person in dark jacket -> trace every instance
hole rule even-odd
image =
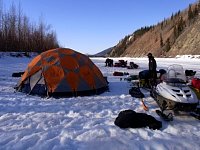
[[[152,53],[148,53],[148,55],[147,55],[149,59],[149,71],[150,77],[153,83],[151,84],[155,85],[156,84],[157,74],[157,70],[156,72],[157,65],[156,61],[153,56]]]

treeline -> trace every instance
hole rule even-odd
[[[140,37],[154,27],[155,26],[144,26],[146,27],[141,27],[141,28],[135,31],[133,35],[134,35],[134,39],[138,39],[136,38]]]
[[[184,20],[182,15],[181,17],[179,12],[177,15],[178,17],[179,15],[179,18],[174,27],[174,35],[176,39],[182,32],[185,28],[191,24],[194,23],[198,16],[200,12],[200,0],[199,2],[193,5],[190,4],[187,12],[187,18]],[[176,13],[175,16],[176,18]],[[188,22],[188,25],[187,24]]]
[[[59,46],[55,32],[51,30],[50,25],[46,25],[43,21],[44,20],[40,20],[38,24],[30,22],[29,18],[25,15],[22,12],[20,5],[17,8],[13,3],[12,5],[8,10],[4,10],[3,7],[2,1],[0,0],[0,51],[14,51],[35,52],[39,52],[39,53],[47,50],[50,49],[59,47]]]
[[[182,34],[184,30],[195,22],[198,17],[200,13],[200,0],[194,4],[190,4],[186,12],[186,17],[184,13],[185,12],[181,13],[180,10],[176,13],[171,15],[171,18],[167,20],[162,21],[160,24],[161,28],[160,39],[160,45],[161,49],[165,52],[168,52],[173,44],[174,44],[178,37]],[[173,34],[171,34],[164,42],[163,40],[163,36],[162,31],[168,24],[169,23],[170,25],[170,22],[173,22],[172,26],[173,30]]]
[[[144,34],[153,28],[155,27],[153,26],[147,26],[143,27],[140,27],[142,28],[138,29],[135,31],[130,35],[125,36],[117,45],[112,48],[112,51],[111,51],[107,54],[113,57],[116,57],[122,55],[128,46],[132,44],[133,42],[139,38]]]

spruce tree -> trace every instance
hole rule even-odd
[[[189,20],[193,19],[193,12],[191,7],[191,3],[189,6],[188,13],[188,20],[191,21]]]
[[[160,47],[162,48],[163,47],[163,43],[162,34],[160,32]]]
[[[170,47],[170,42],[169,37],[166,41],[166,52],[168,52],[170,50],[171,46]]]

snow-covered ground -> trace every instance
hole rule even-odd
[[[104,75],[108,77],[110,91],[100,95],[71,98],[62,98],[58,99],[52,98],[43,98],[16,92],[13,88],[17,83],[19,79],[11,76],[13,72],[17,72],[24,71],[32,58],[16,58],[5,56],[0,58],[0,149],[17,150],[23,150],[27,149],[32,150],[51,150],[49,149],[77,150],[150,150],[154,149],[159,150],[171,149],[180,150],[200,150],[200,125],[199,121],[191,117],[185,116],[175,116],[173,122],[165,122],[160,119],[155,112],[158,107],[154,100],[150,97],[148,92],[145,93],[145,104],[149,107],[149,111],[145,112],[142,108],[139,99],[131,97],[128,93],[131,86],[127,81],[122,80],[118,77],[111,76],[114,71],[128,72],[131,74],[136,74],[142,70],[147,69],[148,63],[147,58],[114,58],[114,63],[119,59],[124,59],[129,61],[133,61],[141,67],[138,69],[132,70],[128,70],[124,68],[105,67],[105,58],[92,58],[93,62],[98,66]],[[152,130],[148,128],[130,129],[121,129],[113,124],[119,112],[126,109],[131,109],[135,111],[149,114],[153,116],[158,120],[162,121],[163,126],[161,130]],[[165,69],[172,64],[182,64],[185,69],[191,69],[197,71],[197,76],[200,76],[200,59],[185,58],[156,58],[158,67]]]

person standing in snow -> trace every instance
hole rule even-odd
[[[148,53],[148,55],[147,55],[149,59],[149,72],[151,81],[151,85],[154,84],[152,85],[156,85],[157,74],[156,67],[157,69],[157,65],[156,61],[153,56],[152,53]]]

